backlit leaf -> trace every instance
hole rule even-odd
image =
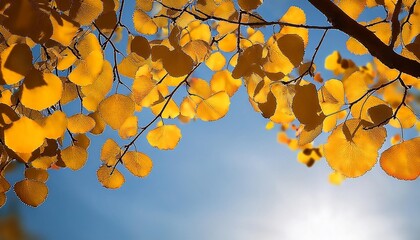
[[[32,54],[30,49],[28,45],[24,44],[13,44],[1,52],[0,56],[1,64],[0,62],[1,80],[5,83],[10,85],[18,82],[24,78],[27,74],[33,67],[32,62]]]
[[[14,191],[21,201],[30,206],[35,207],[39,206],[40,205],[46,200],[48,193],[48,189],[45,183],[33,180],[28,179],[24,179],[24,180],[17,182],[14,186]]]
[[[138,177],[145,177],[151,172],[153,164],[152,160],[145,154],[140,152],[129,151],[123,156],[122,160],[125,167],[134,175]]]
[[[16,152],[23,153],[30,153],[32,152],[43,144],[45,137],[44,131],[42,127],[37,123],[33,120],[23,116],[18,120],[14,121],[11,127],[4,130],[4,139],[6,146]]]
[[[137,134],[138,126],[138,120],[137,116],[131,116],[127,118],[122,125],[118,130],[118,132],[119,136],[123,139],[126,139],[134,136]]]
[[[70,132],[80,134],[86,133],[93,129],[95,125],[95,120],[90,117],[83,114],[76,114],[74,115],[69,117],[67,127]]]
[[[80,147],[76,146],[69,146],[61,151],[60,155],[62,160],[65,164],[65,166],[75,171],[76,171],[82,168],[86,163],[88,156],[88,154],[86,150]]]
[[[120,156],[121,152],[121,150],[118,144],[112,139],[107,139],[102,147],[101,152],[100,158],[106,165],[111,166],[115,165],[117,162],[117,161]]]
[[[136,31],[142,34],[151,35],[155,34],[157,32],[158,28],[156,24],[143,10],[139,9],[136,9],[133,16],[134,27]]]
[[[121,94],[115,94],[108,97],[101,102],[99,106],[99,112],[103,119],[111,128],[115,130],[120,128],[127,118],[133,115],[135,110],[135,104],[133,100],[129,97]]]
[[[98,169],[97,173],[97,177],[100,183],[105,187],[111,189],[115,189],[119,188],[124,184],[125,180],[124,176],[117,170],[119,169],[114,169],[105,165],[103,165]]]
[[[324,146],[324,152],[326,160],[333,169],[341,173],[347,177],[357,177],[361,176],[371,169],[376,164],[378,155],[378,151],[381,147],[386,137],[386,130],[382,127],[378,127],[368,130],[363,130],[366,125],[363,121],[356,119],[351,119],[337,126],[332,132]]]
[[[238,0],[238,3],[241,8],[242,9],[246,11],[250,11],[255,9],[262,4],[263,0]]]
[[[49,175],[47,171],[43,169],[31,168],[27,168],[25,171],[25,177],[30,180],[33,180],[41,182],[46,182],[48,179]]]
[[[208,68],[213,71],[218,71],[222,69],[226,64],[226,60],[224,56],[219,52],[215,52],[209,56],[205,63]]]
[[[389,175],[401,180],[415,180],[420,174],[420,138],[417,137],[392,146],[388,149],[383,152],[380,159],[380,163],[383,170]]]
[[[197,107],[197,117],[204,121],[214,121],[219,119],[225,116],[229,110],[230,100],[229,96],[226,92],[222,91],[217,93],[216,93],[200,102]]]
[[[162,125],[148,132],[147,136],[146,137],[151,146],[155,147],[162,150],[170,150],[174,149],[177,145],[182,136],[181,133],[180,129],[175,125]]]

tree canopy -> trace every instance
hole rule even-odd
[[[153,160],[135,144],[142,136],[154,147],[160,150],[173,150],[183,137],[178,124],[196,121],[215,121],[224,117],[229,110],[231,98],[241,86],[246,89],[248,100],[254,110],[269,120],[267,130],[279,125],[278,141],[298,151],[298,161],[310,166],[324,157],[333,170],[329,180],[337,185],[345,178],[361,177],[379,161],[386,174],[401,180],[416,180],[420,173],[420,137],[404,139],[404,131],[420,128],[418,117],[420,80],[420,3],[415,0],[308,0],[306,4],[311,4],[328,19],[329,25],[308,25],[310,17],[302,8],[293,6],[275,20],[267,19],[259,9],[264,0],[135,0],[135,8],[127,7],[128,0],[5,0],[0,2],[0,80],[1,84],[0,109],[0,207],[6,203],[6,192],[12,187],[4,175],[14,164],[23,164],[25,168],[23,179],[13,184],[14,191],[23,202],[34,207],[43,203],[48,195],[47,181],[49,169],[68,168],[75,171],[81,169],[87,161],[91,135],[102,135],[106,129],[117,132],[120,139],[104,139],[98,162],[97,178],[104,187],[113,189],[121,187],[126,180],[119,169],[124,167],[135,176],[146,177],[152,170]],[[323,61],[325,66],[316,66],[317,54],[331,31],[339,31],[348,36],[346,46],[353,55],[372,55],[373,61],[361,67],[335,50]],[[381,14],[365,22],[359,20],[361,13],[382,8]],[[322,135],[328,136],[324,144],[315,146],[313,141]],[[322,68],[332,72],[336,78],[323,79]],[[399,134],[387,136],[388,128],[401,129]],[[387,139],[393,144],[387,149],[381,149]],[[319,39],[313,39],[310,31],[320,32]],[[210,76],[197,73],[202,69],[212,72]],[[316,43],[314,49],[307,47],[310,41]]]

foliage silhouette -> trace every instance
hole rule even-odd
[[[6,192],[12,187],[4,176],[11,163],[25,164],[26,171],[22,180],[14,184],[14,191],[23,202],[34,207],[43,203],[48,195],[47,181],[49,169],[69,168],[75,170],[82,168],[87,161],[91,135],[101,135],[108,126],[119,133],[120,140],[106,139],[103,144],[97,176],[100,183],[107,188],[119,188],[125,181],[124,176],[117,168],[125,167],[135,176],[146,177],[152,169],[152,161],[148,155],[137,150],[135,143],[141,137],[145,137],[152,147],[162,150],[175,149],[182,136],[177,120],[184,123],[196,120],[215,121],[224,117],[229,110],[230,99],[243,84],[246,89],[251,106],[269,120],[267,130],[279,125],[278,141],[298,151],[298,160],[309,167],[324,156],[333,170],[330,179],[331,183],[338,184],[347,177],[359,177],[371,169],[379,159],[384,171],[393,177],[404,180],[416,180],[420,173],[419,137],[404,140],[403,131],[414,127],[419,130],[417,115],[420,68],[420,3],[415,0],[399,0],[395,3],[389,0],[307,0],[329,19],[329,25],[308,25],[306,13],[302,9],[292,6],[275,21],[268,21],[258,10],[264,0],[196,0],[137,0],[135,9],[128,9],[125,0],[5,0],[0,3],[0,80],[2,85],[0,103],[1,154],[0,165],[0,206],[6,203]],[[358,67],[352,60],[342,58],[339,52],[333,52],[325,60],[325,68],[335,74],[337,79],[324,80],[314,63],[319,50],[328,36],[328,32],[338,30],[348,35],[347,49],[356,55],[371,54],[374,62]],[[385,9],[384,14],[366,23],[358,21],[361,13],[375,7]],[[387,137],[386,125],[400,129],[402,133],[391,137],[392,146],[381,155],[380,150]],[[308,49],[309,31],[323,32],[314,49]],[[199,68],[209,68],[214,74],[207,81],[192,74]],[[138,119],[148,107],[154,116],[144,125],[139,125]],[[330,134],[324,146],[313,146],[313,140],[323,133]],[[65,104],[80,103],[80,110],[71,116]],[[119,48],[121,39],[125,39],[126,51]],[[127,22],[124,15],[133,16]],[[175,93],[182,101],[174,100]]]

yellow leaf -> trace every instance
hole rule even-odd
[[[91,133],[97,135],[101,134],[104,130],[106,125],[105,121],[104,121],[98,112],[94,112],[87,115],[90,117],[95,120],[95,125],[93,129],[90,130]]]
[[[11,85],[16,83],[23,79],[27,74],[33,67],[32,62],[32,54],[31,50],[27,44],[14,44],[10,46],[1,52],[0,57],[0,65],[1,77],[0,82],[4,82],[1,84],[6,84]]]
[[[305,145],[312,142],[313,140],[321,134],[323,128],[323,124],[321,122],[321,124],[312,129],[309,129],[305,127],[303,129],[299,136],[298,143],[301,146]]]
[[[404,106],[401,106],[396,115],[396,118],[398,119],[391,119],[389,123],[392,126],[396,128],[410,128],[414,126],[417,120],[417,118],[413,111],[413,110],[408,107],[403,105]]]
[[[227,69],[225,70],[219,71],[214,73],[210,82],[211,89],[213,92],[226,91],[231,98],[236,92],[242,84],[242,80],[233,78],[231,72],[230,73]]]
[[[380,159],[380,163],[383,170],[389,175],[401,180],[413,180],[417,179],[420,174],[420,138],[417,137],[392,146],[388,149],[383,152]]]
[[[52,36],[50,38],[64,46],[69,46],[77,33],[79,26],[74,22],[67,16],[63,14],[60,14],[56,11],[51,11],[50,19],[52,24],[53,30]]]
[[[103,3],[102,1],[92,0],[77,0],[72,3],[69,14],[72,19],[82,25],[88,25],[90,24],[102,13],[103,9]]]
[[[246,11],[250,11],[255,9],[259,7],[263,2],[263,0],[238,0],[238,5],[239,3],[240,8]]]
[[[306,16],[304,11],[300,8],[295,6],[291,6],[282,17],[279,21],[280,22],[290,23],[299,25],[301,24],[302,25],[306,23]],[[283,26],[280,31],[281,34],[295,34],[299,35],[302,39],[304,43],[305,47],[307,45],[308,41],[308,29],[304,28],[298,28],[290,26]]]
[[[100,114],[105,122],[114,130],[119,129],[128,117],[133,116],[135,109],[135,104],[133,100],[129,97],[121,94],[115,94],[108,97],[101,102],[98,109]]]
[[[317,161],[320,159],[321,159],[322,155],[319,148],[315,148],[309,147],[311,148],[305,148],[301,151],[298,154],[297,158],[299,162],[304,164],[308,167],[312,167],[315,163]]]
[[[88,136],[85,135],[87,134],[78,134],[74,136],[75,142],[74,140],[74,145],[82,148],[86,150],[87,150],[90,144],[90,140]]]
[[[128,151],[122,158],[123,163],[126,168],[134,175],[138,177],[146,177],[151,171],[153,166],[153,162],[152,161],[147,155],[140,152]]]
[[[213,52],[205,62],[206,66],[211,70],[214,71],[218,71],[222,69],[226,64],[226,60],[224,56],[219,52]]]
[[[96,51],[98,52],[102,52],[102,49],[98,39],[95,34],[91,33],[87,33],[77,44],[77,51],[80,55],[82,59],[86,59],[89,55],[91,53]]]
[[[101,152],[100,158],[102,162],[109,166],[113,166],[117,163],[119,156],[120,158],[121,150],[118,144],[112,139],[107,139],[102,147]]]
[[[33,120],[23,116],[18,120],[14,121],[11,127],[4,130],[4,135],[5,145],[9,148],[16,152],[23,153],[30,153],[32,152],[43,144],[45,137],[43,129],[40,125]]]
[[[347,178],[344,175],[339,172],[335,171],[334,170],[331,174],[330,172],[328,179],[331,184],[336,185],[341,185],[341,183]]]
[[[348,50],[352,53],[356,55],[361,55],[368,54],[369,52],[366,47],[357,40],[355,38],[349,37],[349,38],[346,43],[346,46]]]
[[[69,146],[61,151],[60,155],[62,160],[65,164],[65,166],[73,170],[74,171],[81,169],[86,163],[88,156],[88,154],[86,150],[81,147],[77,146]]]
[[[131,116],[127,118],[119,129],[118,132],[119,136],[123,139],[127,139],[136,135],[137,134],[138,124],[138,120],[137,116]]]
[[[78,134],[83,134],[88,132],[93,129],[95,125],[95,120],[90,117],[83,114],[76,114],[68,118],[68,122],[67,127],[70,132]]]
[[[226,92],[222,91],[221,91],[210,96],[209,98],[205,99],[198,104],[197,109],[197,117],[204,121],[214,121],[219,119],[225,116],[229,110],[230,100],[229,96]]]
[[[335,75],[341,74],[345,71],[344,70],[341,66],[341,63],[342,59],[340,53],[337,51],[335,51],[326,57],[324,65],[325,69],[329,70],[334,72]]]
[[[192,78],[189,83],[190,89],[189,87],[189,92],[190,94],[199,96],[201,98],[206,98],[210,97],[212,91],[211,90],[209,84],[205,80],[198,78]]]
[[[55,156],[51,157],[47,156],[40,156],[42,157],[37,158],[31,162],[32,167],[40,169],[42,169],[46,170],[50,168],[52,164],[56,162],[57,161],[57,157]]]
[[[340,0],[338,4],[338,5],[347,15],[355,20],[356,20],[365,8],[366,4],[366,0]],[[336,0],[335,0],[336,2],[338,1]]]
[[[134,27],[136,31],[142,34],[151,35],[155,34],[157,32],[158,28],[155,22],[151,19],[149,15],[147,15],[144,11],[140,9],[136,9],[133,16]]]
[[[38,70],[33,69],[26,77],[23,83],[20,101],[25,107],[39,111],[49,107],[57,103],[61,98],[63,90],[63,86],[62,82],[55,74],[49,73],[43,73]]]
[[[25,179],[24,180],[17,182],[14,186],[14,191],[21,201],[30,206],[35,207],[39,206],[40,205],[46,200],[48,193],[48,189],[45,183],[33,180]]]
[[[294,67],[298,67],[301,63],[303,59],[305,49],[303,40],[299,35],[295,34],[288,34],[283,36],[282,36],[277,40],[277,44],[280,50],[283,54],[284,56],[288,58],[288,59]]]
[[[79,61],[76,67],[68,76],[69,80],[77,85],[82,86],[86,86],[92,84],[96,79],[102,71],[104,61],[102,52],[98,51],[92,51],[86,58]]]
[[[232,52],[236,50],[237,48],[237,38],[236,33],[229,33],[222,39],[218,42],[219,49],[225,52]]]
[[[44,128],[45,137],[51,139],[57,139],[63,136],[63,135],[67,128],[67,118],[65,114],[61,111],[56,111],[44,119],[43,118],[42,124],[43,130]]]
[[[208,43],[210,43],[210,42],[212,35],[210,29],[210,28],[207,24],[203,23],[199,20],[192,21],[194,22],[189,23],[187,28],[182,30],[181,34],[180,45],[183,46],[189,42],[191,41],[198,40],[202,40]]]
[[[155,147],[162,150],[170,150],[174,149],[177,145],[182,136],[181,133],[180,129],[175,125],[162,125],[148,132],[147,136],[146,137],[151,146]]]
[[[98,169],[97,173],[97,177],[100,183],[105,187],[111,189],[115,189],[119,188],[124,184],[125,180],[124,176],[119,172],[117,168],[114,169],[105,165],[103,165]]]
[[[180,108],[180,114],[183,116],[187,117],[191,119],[195,117],[197,105],[189,96],[185,97],[181,103]]]
[[[208,43],[202,40],[195,40],[189,42],[181,48],[187,55],[191,57],[195,64],[203,62],[208,56],[209,55],[211,51],[210,47]]]
[[[180,111],[177,105],[173,99],[172,98],[169,100],[165,100],[159,103],[152,106],[151,109],[152,113],[155,115],[157,115],[161,113],[161,117],[164,118],[175,118],[179,115]],[[169,102],[167,105],[166,102],[169,101]],[[163,107],[165,107],[164,111],[163,108]]]
[[[10,183],[2,176],[0,176],[0,193],[2,193],[7,192],[10,188]]]
[[[41,182],[46,182],[48,179],[49,175],[47,171],[43,169],[31,168],[27,168],[24,174],[27,179],[32,180],[33,180]]]
[[[378,155],[378,151],[381,147],[386,137],[386,131],[384,127],[378,127],[368,130],[364,130],[366,123],[357,119],[350,119],[336,127],[328,138],[327,142],[324,146],[324,152],[326,160],[333,169],[341,173],[347,177],[357,177],[361,176],[371,169],[376,163]]]

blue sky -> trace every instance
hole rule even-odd
[[[145,179],[137,178],[121,167],[127,181],[120,190],[109,190],[102,187],[96,179],[96,171],[100,164],[99,157],[100,147],[105,138],[116,136],[108,131],[104,136],[92,138],[89,160],[84,168],[76,172],[66,169],[50,172],[48,200],[36,210],[18,202],[20,216],[27,230],[43,239],[168,239],[179,240],[200,239],[204,240],[301,239],[351,239],[416,240],[420,234],[420,221],[418,221],[420,193],[420,183],[398,181],[388,176],[377,166],[361,178],[348,180],[339,187],[328,184],[327,177],[331,170],[323,159],[310,169],[296,161],[296,153],[276,142],[276,130],[266,131],[264,127],[267,121],[251,109],[245,91],[242,87],[232,99],[231,109],[226,117],[216,122],[206,123],[200,121],[180,125],[184,137],[174,151],[159,151],[149,147],[143,138],[137,145],[154,160],[153,172]],[[264,17],[277,18],[293,2],[306,10],[311,24],[326,20],[304,1],[265,1],[262,9]],[[344,56],[351,56],[344,50],[345,38],[340,34],[330,32],[328,41],[322,46],[317,59],[318,70],[323,66],[323,59],[335,49],[341,50]],[[311,32],[308,50],[310,55],[317,43],[319,35]],[[12,191],[8,193],[9,203],[16,199]],[[359,58],[359,63],[365,63],[367,58]]]

